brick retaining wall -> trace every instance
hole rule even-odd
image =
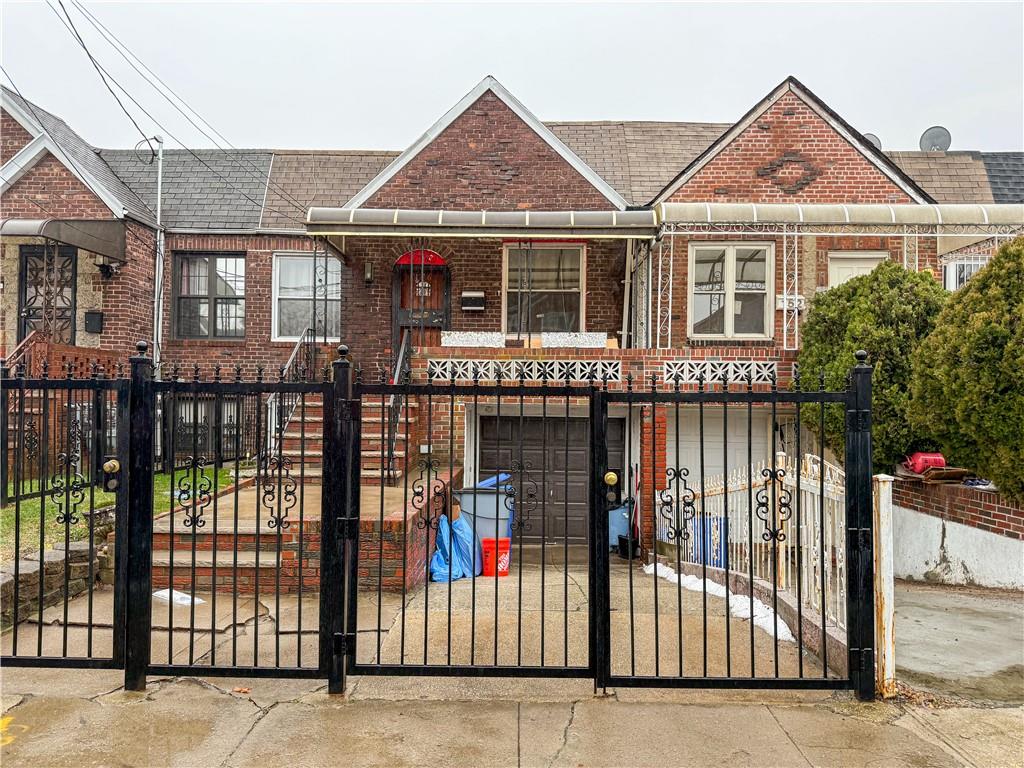
[[[960,485],[927,484],[919,480],[897,478],[893,484],[893,503],[897,506],[1013,539],[1024,540],[1024,507],[993,491],[976,489]]]

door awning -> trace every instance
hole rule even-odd
[[[659,222],[667,224],[775,224],[785,225],[890,226],[974,227],[983,234],[989,227],[1006,226],[1024,226],[1024,205],[1012,204],[941,204],[937,205],[909,204],[771,204],[749,203],[662,203],[656,207]]]
[[[654,210],[619,211],[470,211],[340,208],[313,207],[307,213],[307,233],[330,236],[351,236],[362,235],[410,237],[420,236],[526,238],[648,239],[657,235],[657,223]]]
[[[119,263],[125,262],[125,225],[123,221],[117,220],[7,219],[0,222],[0,235],[16,237],[43,237],[97,254]]]

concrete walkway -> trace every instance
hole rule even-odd
[[[588,681],[452,680],[445,678],[356,678],[347,697],[329,697],[318,681],[202,679],[151,679],[147,693],[124,693],[118,672],[11,669],[3,670],[2,760],[5,766],[290,766],[627,766],[809,766],[911,765],[923,767],[1019,765],[1024,755],[1021,709],[930,708],[904,703],[859,704],[845,695],[617,690],[604,697],[594,696]]]
[[[1024,596],[1019,592],[899,581],[896,586],[896,658],[898,677],[922,689],[957,696],[980,703],[1024,704]]]

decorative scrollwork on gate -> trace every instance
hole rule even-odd
[[[31,461],[37,457],[40,441],[38,428],[35,419],[32,418],[25,422],[23,438],[23,444],[26,458]]]
[[[766,542],[776,541],[780,543],[786,540],[786,534],[782,525],[789,520],[792,514],[791,501],[791,492],[781,484],[785,475],[785,470],[781,468],[774,469],[764,468],[761,473],[764,480],[763,486],[755,493],[756,505],[756,516],[765,525],[761,537]],[[772,501],[773,483],[775,496],[774,505]]]
[[[422,530],[428,528],[437,529],[439,524],[439,518],[446,508],[447,484],[438,477],[439,462],[431,456],[418,460],[419,475],[411,485],[412,493],[411,504],[417,513],[416,526]]]
[[[74,465],[75,459],[73,454],[62,452],[56,455],[55,471],[51,479],[51,487],[48,494],[57,508],[57,514],[55,520],[57,524],[70,526],[78,523],[80,519],[77,514],[78,506],[84,499],[85,480],[81,474],[71,469]]]
[[[270,529],[284,530],[290,527],[289,514],[298,502],[297,491],[298,485],[291,473],[292,457],[272,455],[261,461],[261,503],[270,513],[267,524]],[[280,509],[278,509],[278,500],[280,496]]]
[[[688,523],[695,515],[695,491],[689,487],[686,479],[689,473],[688,469],[684,467],[670,467],[665,470],[668,487],[659,493],[659,513],[667,524],[666,535],[669,540],[679,540],[684,541],[690,538]]]
[[[513,460],[511,467],[513,477],[518,477],[518,482],[506,484],[504,503],[507,510],[511,513],[512,525],[512,530],[520,533],[531,530],[532,526],[531,517],[539,503],[538,485],[530,472],[533,468],[532,461],[525,461]]]
[[[185,469],[176,482],[178,501],[185,509],[185,516],[183,522],[186,528],[192,528],[194,532],[205,526],[204,512],[206,508],[212,502],[212,489],[213,483],[212,476],[206,474],[205,470],[209,465],[208,460],[203,456],[194,457],[189,455],[185,462]]]

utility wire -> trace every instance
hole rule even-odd
[[[210,165],[158,120],[115,78],[99,63],[95,62],[98,70],[107,76],[138,109],[175,141],[179,143],[190,155],[219,179],[227,186],[255,205],[259,211],[265,208],[264,203],[255,199],[234,184]],[[48,4],[65,27],[78,41],[81,46],[86,47],[52,5]],[[274,208],[268,209],[289,220],[304,223],[304,219],[297,217]]]
[[[150,140],[110,85],[92,54],[79,34],[64,5],[62,0],[57,0],[66,18],[72,32],[82,47],[93,66],[99,74],[101,80],[118,105],[140,134],[149,147],[152,156],[157,155]],[[48,0],[47,5],[56,13],[56,9]]]
[[[177,103],[169,97],[172,96],[199,120],[223,143],[236,152],[240,151],[179,94],[145,64],[139,56],[133,51],[78,0],[71,0],[74,6],[128,64],[194,127],[228,157],[238,164],[236,158],[225,150],[214,137],[208,133]],[[272,181],[268,172],[266,182],[288,202],[293,203],[304,215],[314,200],[304,204],[299,201],[285,189]],[[264,175],[263,170],[245,157],[241,158],[254,170],[261,180]]]
[[[0,71],[7,79],[19,97],[29,110],[40,129],[50,140],[52,144],[64,158],[69,166],[83,179],[89,176],[74,160],[71,156],[54,138],[47,129],[44,122],[40,118],[33,105],[23,94],[17,84],[7,70],[0,63]],[[65,218],[57,215],[32,198],[26,198],[46,213],[51,218],[61,220],[77,231],[83,234],[91,234],[72,224]],[[130,228],[126,226],[125,231],[131,234],[139,243],[148,248],[152,245],[145,241]],[[122,216],[124,212],[114,212],[118,217]]]

